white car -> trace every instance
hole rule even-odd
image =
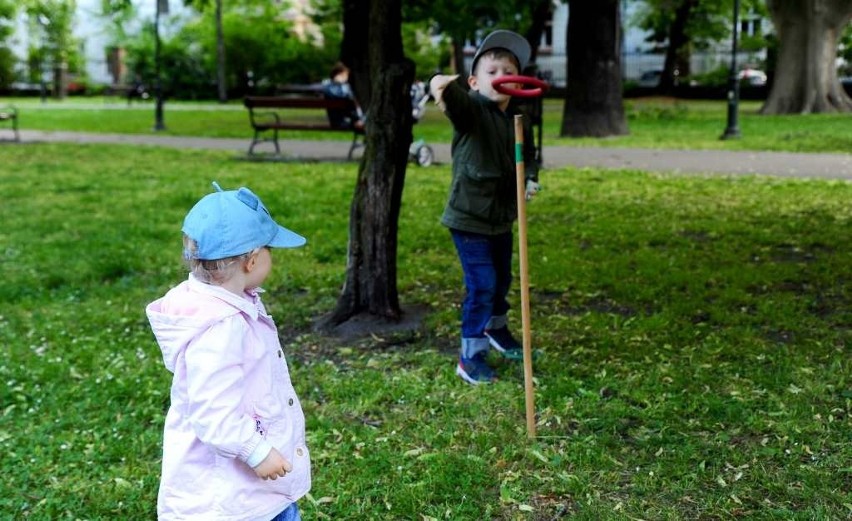
[[[767,82],[767,76],[765,72],[755,69],[747,68],[740,71],[737,76],[740,82],[752,86],[765,86]]]

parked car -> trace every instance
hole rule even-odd
[[[662,74],[662,70],[657,69],[648,71],[642,73],[638,82],[638,87],[651,88],[655,88],[659,86],[660,81]]]
[[[760,70],[750,68],[746,68],[738,72],[738,78],[741,83],[751,86],[765,86],[767,82],[767,77],[766,73]]]

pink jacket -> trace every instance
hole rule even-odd
[[[158,501],[158,516],[160,520],[249,521],[268,521],[309,491],[311,484],[310,458],[305,439],[305,421],[299,400],[295,393],[273,321],[266,311],[257,292],[240,297],[222,288],[201,283],[190,275],[189,279],[146,307],[146,313],[162,352],[166,368],[174,374],[171,390],[171,402],[164,427],[162,473]],[[274,446],[294,467],[284,478],[266,481],[257,477],[251,467],[262,460]]]

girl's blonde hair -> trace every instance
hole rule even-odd
[[[190,271],[197,280],[208,284],[217,285],[221,285],[231,279],[244,262],[248,260],[251,255],[258,250],[253,250],[244,254],[215,260],[204,260],[195,258],[198,247],[196,241],[185,235],[183,236],[184,254],[184,260]]]

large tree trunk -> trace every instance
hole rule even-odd
[[[547,23],[553,16],[553,0],[537,0],[532,10],[532,22],[525,36],[531,46],[530,64],[534,64],[537,60],[538,50]]]
[[[409,148],[412,141],[412,117],[410,92],[415,70],[413,62],[405,58],[402,51],[400,0],[345,0],[344,10],[352,17],[358,17],[355,11],[362,10],[367,22],[361,26],[345,25],[344,31],[358,34],[344,35],[344,55],[349,58],[352,68],[367,63],[366,74],[357,75],[363,83],[366,77],[369,88],[367,92],[356,90],[356,94],[366,96],[366,144],[350,209],[349,241],[346,280],[334,311],[326,320],[325,326],[336,326],[359,314],[367,314],[386,321],[398,321],[402,314],[397,293],[397,241],[398,223]],[[359,49],[346,49],[347,41],[361,42]]]
[[[340,61],[350,68],[350,77],[349,81],[356,98],[363,108],[370,105],[371,89],[368,48],[370,13],[369,8],[370,0],[343,0],[343,24],[344,30],[341,44]]]
[[[762,114],[783,114],[852,111],[852,101],[842,88],[837,76],[835,63],[839,38],[844,28],[852,18],[852,0],[766,0],[779,38],[779,51],[777,65],[770,95],[761,110]]]
[[[216,0],[215,10],[216,26],[217,52],[217,71],[218,99],[221,104],[227,102],[227,92],[225,50],[222,15],[222,0]]]
[[[586,0],[569,0],[567,87],[561,132],[561,136],[582,137],[599,137],[628,134],[628,130],[623,108],[621,66],[621,24],[619,0],[600,0],[593,2]]]
[[[689,66],[689,38],[686,33],[686,28],[692,11],[698,4],[698,0],[682,0],[676,9],[674,19],[669,29],[668,42],[663,70],[661,75],[659,87],[661,92],[669,94],[673,93],[679,75],[686,76],[690,75]]]

